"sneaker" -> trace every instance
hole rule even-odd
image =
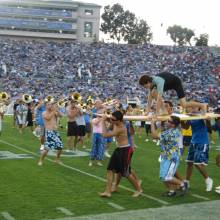
[[[104,165],[100,162],[97,162],[98,167],[99,166],[103,166]]]
[[[104,157],[110,158],[112,156],[107,152],[109,151],[105,151],[104,155],[106,156]]]
[[[190,183],[188,181],[184,181],[184,186],[188,191],[190,187]]]
[[[90,163],[87,165],[91,167],[93,165],[92,162],[88,162]]]
[[[31,132],[33,133],[33,135],[37,137],[36,131]]]
[[[212,190],[213,184],[213,180],[212,179],[208,177],[205,181],[206,185],[206,191],[208,192]]]
[[[219,186],[214,189],[219,190],[220,190],[220,186]]]
[[[160,144],[160,140],[158,140],[156,144],[158,147]]]
[[[220,194],[220,188],[218,191],[216,188],[215,192],[219,194]]]
[[[185,185],[181,187],[180,187],[179,191],[180,190],[178,194],[178,196],[183,196],[187,193],[188,189],[189,188],[185,187]]]
[[[44,149],[44,145],[41,145],[40,148],[41,151],[45,150]]]
[[[176,196],[176,192],[174,191],[168,191],[163,193],[162,192],[162,196],[172,197]]]
[[[38,164],[38,166],[42,166],[43,165],[42,161],[39,161]]]
[[[145,142],[148,142],[149,140],[150,139],[145,139]]]

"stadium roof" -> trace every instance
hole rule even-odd
[[[78,1],[68,0],[37,0],[39,1],[33,0],[1,0],[0,3],[5,5],[6,4],[11,5],[16,4],[27,5],[33,5],[33,6],[37,4],[38,5],[43,5],[60,6],[64,6],[83,5],[93,7],[102,7],[99,5],[91,3],[87,3]]]

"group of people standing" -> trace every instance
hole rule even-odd
[[[67,145],[69,151],[76,152],[77,144],[83,145],[85,135],[92,136],[92,145],[90,155],[89,167],[94,165],[95,161],[97,165],[102,166],[102,162],[107,143],[111,142],[114,137],[116,141],[116,147],[110,158],[107,168],[107,182],[106,189],[99,195],[103,197],[111,197],[112,193],[118,189],[118,185],[122,177],[126,177],[134,187],[135,191],[133,195],[135,197],[141,195],[142,191],[141,185],[142,181],[138,178],[135,172],[131,167],[131,161],[134,150],[133,131],[132,123],[128,121],[124,121],[123,117],[126,112],[119,103],[113,108],[111,113],[106,117],[106,107],[98,98],[92,108],[83,110],[75,100],[69,100],[63,112],[56,103],[39,99],[35,109],[35,121],[38,128],[41,144],[41,154],[38,163],[39,167],[43,165],[43,161],[49,150],[55,149],[57,152],[56,162],[60,164],[60,157],[64,146],[58,131],[58,124],[59,118],[65,115],[67,116]],[[205,167],[208,163],[209,141],[207,128],[205,120],[194,120],[183,123],[178,117],[172,116],[166,121],[159,121],[158,116],[165,113],[172,114],[172,103],[169,101],[164,101],[162,97],[164,91],[172,89],[176,91],[181,105],[187,112],[194,113],[202,109],[202,114],[206,114],[208,105],[194,101],[187,102],[181,82],[178,77],[168,73],[164,73],[153,77],[146,75],[141,76],[139,80],[140,85],[148,89],[148,101],[146,110],[148,115],[152,109],[153,100],[155,100],[155,111],[150,120],[151,136],[156,139],[159,139],[160,143],[161,154],[159,159],[160,165],[160,178],[168,190],[162,195],[170,197],[178,195],[185,195],[191,184],[189,184],[192,174],[194,165],[204,178],[206,186],[206,191],[211,191],[213,187],[213,180],[209,176]],[[15,109],[18,125],[22,130],[24,117],[27,120],[29,105],[25,106],[20,100]],[[183,146],[186,142],[189,146],[187,158],[187,166],[185,178],[182,178],[178,172],[178,168],[183,151]],[[181,129],[188,129],[190,125],[192,132],[191,140],[183,140]],[[216,192],[220,193],[217,188]]]

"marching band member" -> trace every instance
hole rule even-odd
[[[46,109],[45,104],[43,98],[39,98],[38,103],[35,109],[35,119],[36,123],[35,121],[37,127],[36,128],[34,132],[33,133],[38,135],[39,133],[40,139],[40,149],[41,151],[44,150],[45,133],[45,129],[44,122],[42,115],[43,113]]]
[[[6,107],[4,103],[2,102],[0,102],[0,136],[2,132],[2,123],[4,115],[6,111]]]
[[[76,117],[77,130],[77,134],[78,138],[77,143],[78,143],[82,146],[83,146],[85,134],[86,134],[86,125],[83,113],[83,110],[80,108],[79,107],[79,112]]]
[[[62,115],[58,110],[57,106],[52,102],[47,102],[46,105],[46,109],[42,114],[45,126],[45,139],[44,148],[43,152],[42,152],[39,160],[38,165],[41,166],[43,165],[43,161],[46,156],[47,155],[49,150],[53,150],[53,149],[57,150],[56,160],[55,161],[56,163],[60,163],[60,156],[62,152],[63,146],[63,144],[60,135],[57,130],[58,129],[57,120],[58,117],[62,117]]]
[[[27,113],[28,109],[25,103],[20,99],[19,101],[19,105],[17,106],[16,111],[17,120],[19,128],[19,133],[22,134],[23,132],[24,127],[25,129],[27,118]]]
[[[76,147],[78,135],[78,130],[77,132],[78,126],[77,128],[76,118],[79,113],[80,113],[80,109],[79,108],[76,104],[77,102],[73,100],[71,100],[68,105],[66,109],[67,117],[67,141],[68,151],[72,151],[72,150],[76,151]],[[74,137],[74,142],[73,140]]]
[[[19,99],[16,99],[16,100],[13,105],[13,127],[15,128],[16,127],[18,123],[17,122],[17,110],[16,112],[17,107],[19,104]]]
[[[30,127],[30,129],[33,133],[33,110],[32,103],[28,103],[27,105],[27,109],[28,107],[26,122],[27,120],[27,127]]]
[[[104,143],[104,139],[102,135],[102,117],[98,115],[96,118],[92,119],[92,126],[93,130],[92,141],[92,146],[90,155],[90,159],[89,166],[91,166],[93,165],[93,161],[96,160],[98,166],[103,166],[101,162],[103,160],[105,144]],[[96,113],[102,113],[104,112],[99,111]]]

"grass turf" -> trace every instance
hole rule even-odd
[[[127,210],[135,210],[148,208],[161,207],[161,203],[143,196],[136,198],[131,197],[132,193],[122,188],[109,199],[100,198],[97,192],[103,192],[105,185],[106,168],[108,160],[104,160],[104,166],[100,167],[96,166],[88,167],[89,157],[76,157],[72,158],[60,157],[67,167],[58,165],[46,159],[42,167],[37,166],[37,161],[39,157],[39,140],[33,136],[28,127],[21,136],[16,128],[12,128],[12,117],[5,117],[3,124],[3,131],[0,137],[0,151],[9,151],[16,154],[28,154],[34,157],[31,159],[16,159],[0,160],[0,171],[1,175],[0,188],[0,195],[1,199],[0,208],[0,219],[4,219],[1,213],[6,211],[17,220],[28,220],[51,219],[66,217],[65,215],[56,208],[63,207],[74,213],[74,216],[88,215],[115,212],[118,210],[109,206],[109,202],[115,203]],[[163,185],[158,178],[159,168],[158,158],[159,154],[159,147],[155,145],[152,141],[144,142],[145,137],[143,132],[141,139],[136,134],[135,142],[138,147],[135,151],[133,158],[132,166],[138,175],[143,181],[142,186],[144,193],[155,198],[169,203],[167,206],[204,201],[205,199],[214,200],[219,200],[220,196],[213,191],[209,192],[205,192],[205,184],[203,179],[196,169],[194,170],[191,182],[191,188],[189,194],[184,197],[168,198],[162,197],[161,193],[165,191]],[[207,171],[214,181],[214,186],[220,185],[219,167],[216,166],[214,162],[215,155],[217,154],[216,147],[219,143],[215,134],[213,139],[218,143],[210,149],[210,162]],[[186,168],[184,160],[180,166],[179,171],[183,177]],[[122,179],[121,185],[132,189],[132,187],[126,179]],[[65,147],[66,143],[65,129],[61,129],[61,134]],[[196,194],[205,198],[197,198],[194,195]],[[90,142],[87,142],[87,148],[90,148]],[[114,150],[114,143],[110,150]],[[65,128],[65,119],[62,122]],[[55,157],[47,157],[53,160]],[[73,170],[75,167],[79,171]],[[85,149],[79,148],[83,151]],[[17,145],[20,149],[16,148]]]

